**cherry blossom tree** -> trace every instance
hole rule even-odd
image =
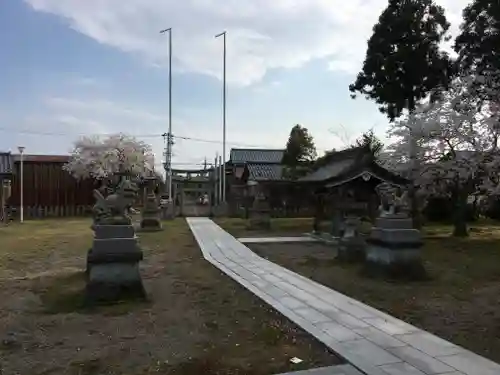
[[[118,174],[127,174],[136,177],[142,177],[151,173],[154,169],[154,157],[151,146],[131,136],[120,133],[103,138],[97,136],[85,137],[79,139],[75,142],[70,161],[62,167],[75,177],[80,179],[91,177],[97,179],[106,179]]]
[[[455,206],[454,236],[467,236],[466,217],[467,198],[474,195],[495,195],[500,192],[498,175],[500,171],[500,155],[498,144],[500,133],[498,103],[486,98],[499,98],[496,75],[485,75],[480,77],[468,76],[457,77],[452,83],[447,91],[443,92],[437,102],[421,104],[413,114],[391,125],[387,135],[395,141],[387,148],[388,152],[384,155],[386,161],[391,160],[392,165],[408,166],[411,140],[416,141],[418,168],[410,174],[418,187],[428,195],[443,195],[451,198]]]

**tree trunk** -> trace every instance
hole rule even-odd
[[[467,200],[468,196],[467,192],[458,191],[455,197],[454,202],[454,226],[453,237],[468,237],[467,220]]]

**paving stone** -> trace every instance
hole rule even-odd
[[[348,361],[353,363],[367,375],[435,375],[500,375],[500,365],[455,345],[342,294],[275,264],[258,256],[207,218],[188,218],[187,220],[206,260],[301,327]]]
[[[408,363],[420,370],[426,374],[430,375],[439,374],[455,371],[456,368],[451,367],[440,361],[414,348],[409,346],[404,347],[390,348],[386,349],[403,361]]]
[[[250,237],[238,238],[237,240],[243,243],[274,243],[297,242],[317,242],[317,239],[310,237],[304,236],[299,237],[260,237],[262,238],[254,237]]]
[[[463,372],[469,375],[496,375],[500,374],[500,365],[491,361],[472,352],[466,350],[462,353],[454,355],[448,356],[441,356],[436,358],[450,366],[459,371]]]
[[[337,366],[332,366],[313,369],[307,370],[298,371],[279,374],[277,375],[364,375],[351,365],[335,365]]]
[[[373,327],[365,328],[354,329],[353,331],[383,348],[399,347],[406,346],[407,344],[397,339],[393,336],[389,335],[378,329]]]
[[[346,327],[334,322],[325,322],[323,323],[319,323],[315,325],[322,330],[330,336],[339,342],[356,340],[357,339],[362,339],[362,337],[352,330]]]
[[[426,374],[407,363],[403,362],[399,362],[401,363],[397,363],[378,366],[389,375],[426,375]]]
[[[362,357],[367,361],[371,363],[376,366],[393,363],[402,362],[402,360],[398,358],[386,350],[365,339],[359,339],[361,340],[348,341],[340,344],[347,350],[354,352],[358,355]]]
[[[390,335],[405,334],[418,331],[418,329],[408,324],[398,320],[394,319],[372,318],[364,319],[362,320],[369,324]]]
[[[327,316],[309,307],[305,307],[303,308],[293,309],[294,312],[303,317],[309,321],[313,324],[330,321],[332,320]]]
[[[321,300],[314,297],[315,298],[306,300],[306,303],[310,306],[316,309],[321,312],[323,312],[326,314],[336,312],[340,312],[338,309],[331,304],[326,303]]]
[[[411,333],[402,335],[397,335],[393,336],[399,340],[400,340],[425,353],[434,357],[448,355],[457,354],[465,351],[464,349],[445,340],[438,337],[427,332],[421,331]]]
[[[324,313],[340,324],[352,329],[361,328],[366,328],[370,327],[369,324],[346,313],[338,312],[325,313],[327,312]]]
[[[287,297],[280,298],[278,301],[285,306],[293,310],[301,308],[307,308],[307,306],[301,301],[291,296],[285,296]]]

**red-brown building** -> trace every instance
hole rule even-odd
[[[94,201],[92,191],[96,187],[96,183],[93,179],[77,180],[61,167],[69,160],[69,155],[25,155],[23,157],[23,192],[24,217],[36,217],[80,216],[89,213]],[[20,155],[12,155],[13,173],[12,179],[11,194],[7,204],[19,213],[20,201]]]

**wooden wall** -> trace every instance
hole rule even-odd
[[[90,179],[84,180],[78,180],[62,169],[64,162],[58,161],[23,161],[24,177],[24,192],[23,196],[24,204],[24,217],[68,216],[79,216],[88,214],[95,201],[93,197],[92,192],[96,185],[95,181]],[[12,194],[8,202],[10,206],[18,209],[20,205],[20,187],[19,174],[20,162],[16,160],[14,168],[14,174],[12,184]]]

